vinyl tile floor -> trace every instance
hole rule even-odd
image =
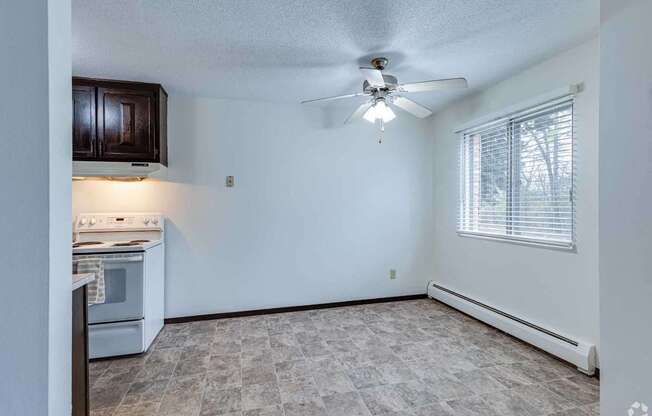
[[[599,381],[595,378],[587,377],[568,365],[517,340],[433,300],[424,299],[261,316],[166,325],[148,352],[142,356],[91,362],[91,416],[98,416],[423,416],[599,416]]]

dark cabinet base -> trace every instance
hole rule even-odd
[[[72,416],[89,416],[89,392],[88,343],[87,298],[87,288],[84,286],[73,291],[72,296]]]

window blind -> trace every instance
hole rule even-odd
[[[460,192],[458,233],[572,248],[575,242],[575,192],[573,113],[573,97],[569,96],[462,132],[460,155]]]

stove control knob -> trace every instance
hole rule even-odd
[[[79,224],[83,226],[86,225],[87,221],[87,219],[86,218],[82,218],[79,220]]]
[[[150,220],[150,218],[146,217],[143,220],[144,224],[147,225],[149,224]]]
[[[91,226],[96,224],[96,220],[95,218],[91,218],[89,222],[89,223]]]
[[[159,221],[157,217],[153,217],[151,220],[152,224],[157,225]]]

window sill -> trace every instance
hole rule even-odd
[[[457,231],[457,235],[461,237],[473,238],[493,241],[512,244],[520,245],[543,248],[568,252],[577,252],[575,243],[561,242],[557,242],[546,240],[539,240],[513,237],[489,234],[479,233],[464,231]]]

